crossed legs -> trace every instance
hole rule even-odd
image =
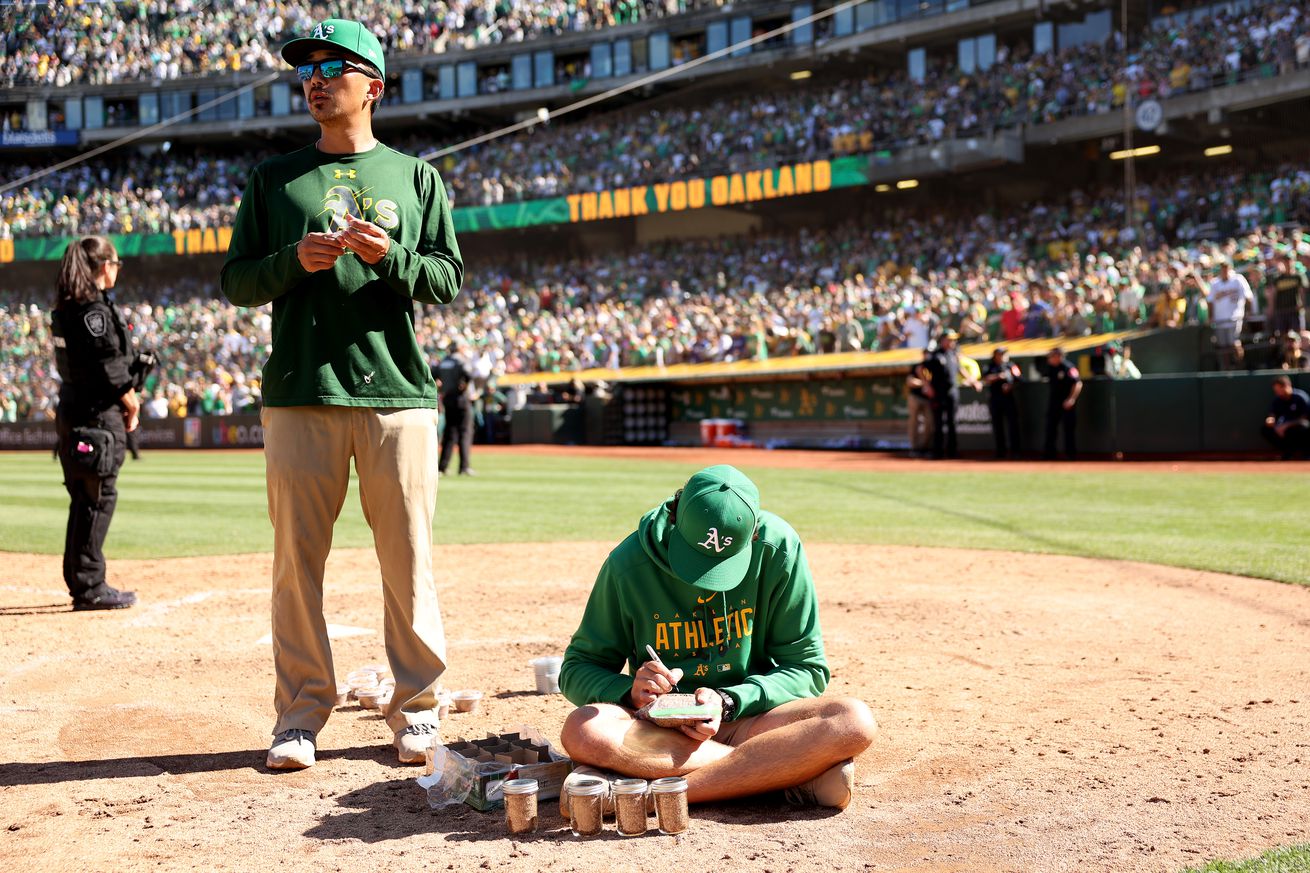
[[[645,779],[684,774],[688,782],[688,799],[692,802],[714,801],[791,788],[816,777],[842,761],[857,756],[871,745],[878,727],[867,705],[853,698],[812,698],[788,702],[766,713],[732,722],[721,734],[729,737],[732,745],[714,740],[698,743],[681,733],[634,719],[630,710],[610,704],[596,704],[578,708],[567,718],[562,733],[562,744],[575,761]]]

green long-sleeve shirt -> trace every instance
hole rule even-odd
[[[612,551],[598,575],[580,625],[566,651],[560,673],[560,689],[575,706],[599,702],[626,704],[634,672],[649,658],[644,646],[653,646],[666,666],[685,671],[678,689],[689,692],[699,687],[719,688],[737,700],[736,718],[763,713],[791,700],[821,695],[830,677],[822,641],[815,590],[800,539],[790,525],[772,513],[762,510],[748,573],[737,587],[721,594],[695,588],[673,575],[667,559],[669,538],[676,535],[667,502],[644,515],[637,530]],[[628,675],[619,672],[627,664]]]
[[[270,406],[321,405],[436,408],[436,387],[414,333],[414,303],[449,303],[458,293],[464,272],[445,188],[436,170],[427,163],[378,144],[368,151],[349,155],[329,155],[312,146],[262,162],[254,169],[242,201],[221,278],[222,293],[237,306],[257,306],[272,302],[272,348],[263,372],[263,402]],[[310,273],[299,263],[296,247],[307,233],[338,230],[336,216],[348,213],[382,227],[392,238],[387,254],[373,266],[349,252],[338,258],[332,269]]]

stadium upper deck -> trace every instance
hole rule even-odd
[[[648,106],[554,123],[467,150],[440,163],[454,202],[460,206],[490,204],[762,168],[853,153],[886,152],[1023,126],[1036,127],[1079,116],[1116,114],[1125,99],[1199,94],[1250,77],[1281,80],[1310,66],[1310,35],[1304,3],[1274,3],[1239,14],[1222,13],[1167,30],[1144,29],[1126,60],[1111,46],[1095,41],[1052,52],[1034,53],[1021,43],[1001,43],[988,63],[965,70],[959,57],[932,56],[920,78],[896,68],[837,78],[822,75],[781,89],[726,96],[707,91],[692,99],[654,101]],[[230,225],[248,171],[263,154],[246,148],[239,152],[178,150],[140,154],[128,149],[48,177],[0,197],[0,238],[105,233],[156,233]],[[402,151],[424,152],[439,144],[434,132],[389,138]],[[20,178],[31,168],[14,164],[10,176]]]

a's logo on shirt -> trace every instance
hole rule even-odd
[[[347,226],[346,216],[350,215],[360,220],[370,220],[367,213],[372,212],[372,222],[387,230],[394,230],[399,226],[398,205],[391,199],[375,199],[367,194],[373,189],[369,186],[355,191],[345,185],[334,185],[328,190],[323,199],[323,213],[329,214],[330,226],[341,229]],[[350,178],[354,178],[356,170],[344,171]],[[336,169],[337,178],[342,178],[343,171]]]
[[[716,528],[711,527],[707,532],[705,541],[698,543],[698,546],[707,549],[713,548],[716,553],[720,553],[732,544],[733,540],[731,536],[722,537],[722,543],[720,543],[720,535]]]
[[[89,312],[84,317],[84,322],[87,329],[91,336],[98,337],[105,335],[107,328],[107,323],[103,312]]]
[[[344,177],[352,180],[356,178],[357,171],[353,169],[349,169],[344,171],[340,169],[334,169],[334,179],[340,179]]]

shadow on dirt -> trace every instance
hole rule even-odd
[[[442,834],[447,841],[476,843],[509,840],[502,809],[480,812],[462,804],[438,810],[430,809],[421,789],[410,779],[380,782],[339,796],[336,800],[342,809],[322,817],[319,823],[305,832],[306,837],[325,840],[356,839],[366,843],[376,843],[401,839],[420,833]],[[778,794],[692,807],[692,828],[697,819],[729,825],[762,824],[825,819],[838,814],[839,810],[789,807]],[[540,826],[536,834],[511,840],[526,847],[574,840],[566,823],[559,815],[557,799],[539,801]],[[612,818],[607,818],[604,832],[591,840],[624,840],[615,832]],[[649,836],[658,836],[655,816],[649,818]]]
[[[73,612],[71,602],[65,601],[51,604],[39,604],[27,606],[12,606],[0,607],[0,616],[19,616],[55,614]]]
[[[104,779],[148,777],[164,773],[172,775],[248,770],[259,772],[274,778],[283,774],[268,772],[264,766],[266,748],[227,752],[161,755],[74,761],[0,763],[0,787],[36,785]],[[316,754],[319,762],[333,759],[378,761],[381,765],[394,763],[394,753],[389,747],[364,746],[355,748],[321,750]]]

